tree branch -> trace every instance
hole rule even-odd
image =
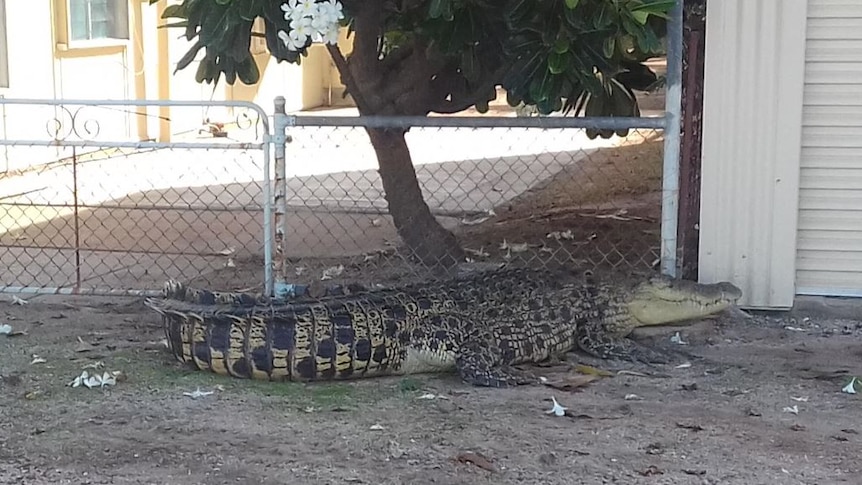
[[[332,58],[341,77],[344,85],[348,88],[348,92],[353,98],[360,112],[366,112],[369,107],[361,91],[357,88],[357,84],[352,74],[348,63],[338,45],[327,44],[327,50]]]

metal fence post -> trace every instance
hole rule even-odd
[[[286,213],[286,131],[288,124],[288,119],[285,109],[286,100],[281,95],[274,99],[273,133],[275,176],[275,190],[274,203],[275,207],[274,222],[276,244],[273,265],[275,269],[275,280],[273,292],[270,296],[278,298],[286,295],[289,287],[287,282],[286,273],[285,229],[284,229]]]
[[[667,82],[664,142],[663,177],[662,188],[661,254],[661,272],[668,276],[677,277],[677,236],[678,224],[681,122],[682,57],[683,17],[682,0],[677,0],[672,10],[667,26]]]

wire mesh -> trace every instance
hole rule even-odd
[[[663,145],[661,130],[628,130],[625,135],[591,139],[583,129],[555,128],[471,127],[466,121],[462,127],[413,127],[405,134],[423,200],[438,224],[454,236],[464,260],[456,269],[505,265],[601,270],[605,274],[652,273],[659,266]],[[286,206],[284,243],[285,276],[290,282],[315,287],[349,283],[388,284],[449,276],[453,268],[440,269],[439,261],[423,259],[399,232],[383,187],[379,163],[394,162],[383,149],[381,162],[363,126],[313,126],[307,117],[300,126],[290,128],[286,159]],[[425,219],[409,219],[401,224],[407,231],[432,234]],[[407,185],[396,185],[396,190],[408,190]]]
[[[229,122],[201,122],[203,108],[192,106],[187,130],[178,129],[173,143],[133,142],[129,132],[138,113],[135,108],[92,105],[76,107],[32,103],[4,107],[23,109],[16,135],[0,141],[0,156],[6,164],[0,175],[0,264],[4,269],[0,286],[3,292],[121,294],[157,293],[169,277],[216,289],[260,289],[264,281],[264,192],[265,147],[260,120],[246,109],[232,116]],[[173,106],[174,120],[183,120],[182,111]],[[88,109],[93,115],[82,115]]]

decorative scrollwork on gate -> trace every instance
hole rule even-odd
[[[74,138],[85,141],[92,141],[97,138],[101,130],[100,122],[95,118],[86,114],[82,115],[82,111],[89,106],[80,106],[73,110],[64,105],[59,105],[55,107],[56,113],[54,117],[46,122],[46,132],[54,141],[64,141]]]

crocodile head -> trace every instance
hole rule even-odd
[[[723,282],[711,284],[704,284],[661,276],[652,278],[639,284],[617,300],[617,317],[615,322],[609,322],[620,335],[627,334],[636,327],[667,324],[689,320],[716,314],[734,305],[742,296],[741,290],[729,282]]]

